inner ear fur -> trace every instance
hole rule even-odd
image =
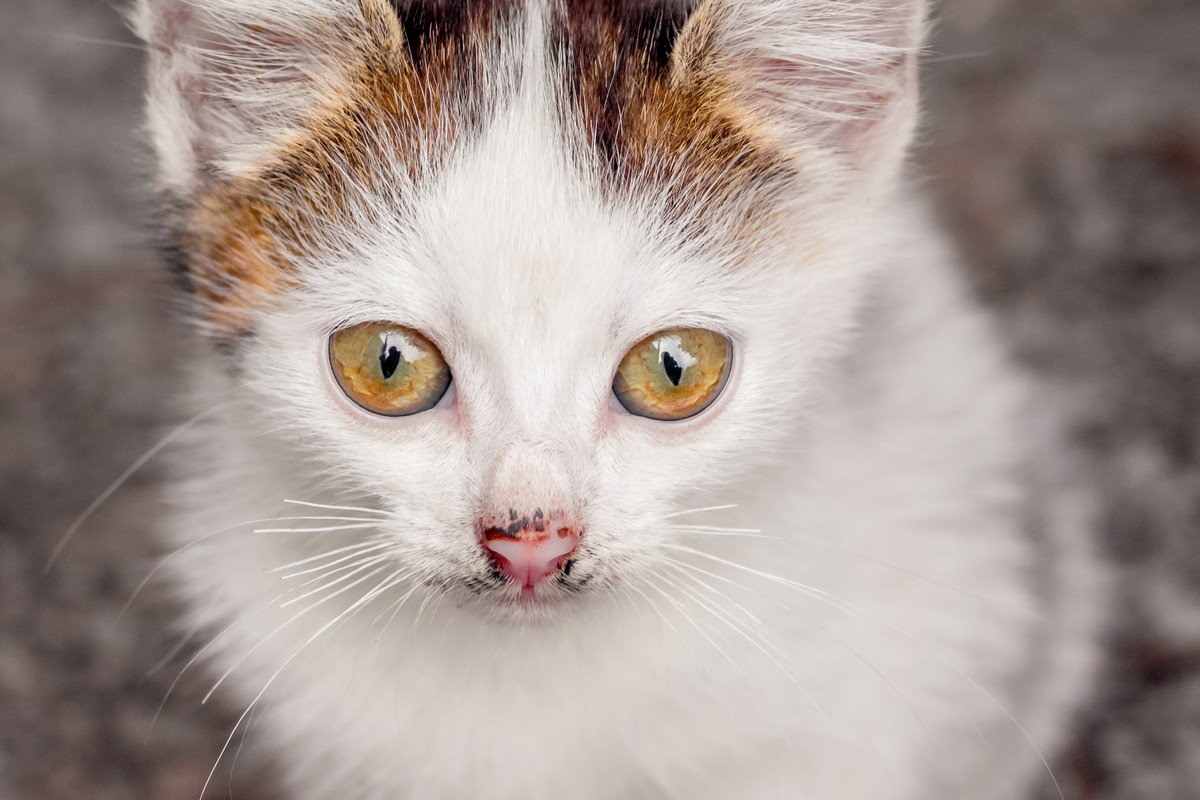
[[[917,104],[917,61],[925,30],[926,0],[704,0],[690,16],[672,52],[672,81],[679,85],[701,82],[718,83],[748,117],[785,147],[799,151],[812,146],[822,147],[840,157],[848,168],[875,179],[896,173],[915,127]]]

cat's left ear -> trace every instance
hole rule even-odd
[[[738,114],[797,154],[813,147],[825,148],[852,172],[872,184],[893,179],[898,172],[916,125],[918,100],[917,58],[925,30],[926,0],[703,0],[677,39],[672,59],[672,80],[677,84],[716,82],[738,107]]]
[[[129,11],[133,27],[148,46],[148,123],[159,158],[159,177],[162,187],[184,197],[209,182],[251,174],[269,159],[274,149],[287,144],[321,110],[353,94],[357,77],[389,68],[405,52],[402,29],[387,0],[137,0]]]

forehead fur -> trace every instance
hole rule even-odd
[[[305,45],[328,48],[337,79],[328,79],[294,126],[265,149],[255,167],[235,175],[214,174],[180,203],[179,238],[187,269],[215,330],[225,335],[246,329],[259,302],[286,287],[300,258],[342,247],[348,220],[385,212],[403,218],[420,202],[422,188],[459,149],[478,141],[498,112],[530,81],[541,81],[546,114],[559,131],[580,175],[605,202],[622,202],[675,223],[686,235],[719,229],[726,238],[747,237],[769,217],[773,193],[792,176],[791,162],[735,103],[728,79],[705,67],[703,18],[689,21],[681,10],[626,1],[583,0],[530,6],[517,0],[449,0],[415,3],[360,0],[361,14],[329,31],[332,37]],[[685,23],[695,30],[686,48],[676,45]]]
[[[587,0],[560,4],[548,35],[551,62],[562,80],[563,127],[584,142],[603,189],[633,202],[651,197],[660,212],[687,226],[722,224],[732,236],[747,236],[746,226],[759,224],[773,194],[792,177],[794,166],[759,124],[737,103],[730,82],[735,77],[714,72],[708,62],[706,27],[710,13],[699,11],[689,23],[685,7]]]

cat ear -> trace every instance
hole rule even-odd
[[[796,152],[814,144],[830,149],[850,168],[872,180],[889,179],[899,171],[917,116],[917,55],[923,39],[926,0],[703,0],[681,33],[673,52],[672,77],[675,82],[717,81],[753,123]]]
[[[373,54],[402,52],[403,35],[385,0],[139,0],[132,12],[135,30],[149,45],[149,129],[159,157],[159,176],[165,190],[187,194],[206,181],[251,173],[265,162],[270,150],[287,142],[308,117],[349,90],[355,67]]]

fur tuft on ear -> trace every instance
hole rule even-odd
[[[149,130],[158,153],[161,188],[175,194],[188,194],[210,180],[246,176],[268,161],[264,156],[286,143],[304,121],[347,92],[356,70],[381,53],[402,53],[403,33],[385,0],[138,0],[132,14],[135,30],[149,46]]]
[[[675,82],[718,81],[755,125],[796,153],[813,144],[834,151],[847,167],[873,181],[886,181],[898,173],[917,118],[917,55],[923,40],[926,0],[703,0],[675,43],[672,78]]]

